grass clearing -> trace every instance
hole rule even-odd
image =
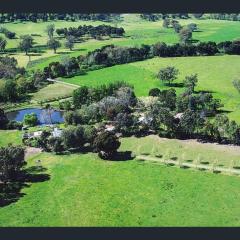
[[[9,145],[7,144],[12,144],[17,145],[22,143],[21,140],[21,135],[22,133],[20,131],[16,130],[0,130],[0,147],[3,147]]]
[[[55,84],[50,84],[45,87],[41,89],[37,92],[33,93],[32,98],[33,101],[42,101],[46,100],[60,97],[69,96],[71,95],[74,89],[76,89],[76,87],[59,83],[53,83]]]

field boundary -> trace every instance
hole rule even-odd
[[[161,159],[157,157],[142,155],[137,155],[136,158],[138,160],[143,160],[148,161],[157,162],[168,165],[173,165],[178,166],[182,168],[194,168],[200,170],[207,170],[211,171],[215,173],[222,173],[235,174],[240,176],[240,169],[226,168],[218,166],[215,164],[209,165],[198,163],[191,163],[180,161],[169,160],[165,159]]]

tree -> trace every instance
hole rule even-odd
[[[64,147],[62,139],[60,138],[51,137],[50,139],[49,137],[49,146],[50,144],[52,148],[52,152],[53,150],[56,154],[60,154],[64,151]]]
[[[159,95],[159,98],[158,99],[160,103],[161,103],[163,107],[168,108],[171,110],[174,110],[176,107],[176,90],[172,88],[167,90],[162,90]]]
[[[168,66],[168,67],[160,69],[159,74],[158,72],[158,77],[162,82],[166,82],[167,81],[169,85],[175,80],[177,79],[177,75],[179,74],[179,70],[174,67]]]
[[[28,55],[29,50],[33,47],[33,38],[29,35],[22,35],[24,36],[20,36],[20,40],[19,47],[23,52],[24,50],[26,55]]]
[[[5,129],[9,121],[7,117],[4,112],[4,110],[0,108],[0,129]]]
[[[57,48],[61,47],[61,43],[57,40],[54,38],[52,38],[48,40],[47,44],[49,48],[54,50],[54,53],[56,53]]]
[[[72,52],[72,48],[73,50],[75,40],[74,36],[70,36],[72,35],[66,37],[65,47],[70,49]]]
[[[186,76],[184,82],[185,87],[186,87],[191,91],[189,92],[194,93],[194,89],[197,84],[198,80],[198,76],[197,74],[193,74],[189,76]]]
[[[38,119],[36,114],[34,113],[30,113],[32,114],[25,114],[24,118],[23,122],[24,120],[24,124],[32,127],[37,125],[38,123]]]
[[[233,85],[237,90],[240,94],[240,79],[235,79],[235,81],[234,79],[232,83]]]
[[[63,130],[62,136],[61,137],[63,141],[63,143],[66,149],[75,148],[81,148],[85,142],[84,137],[84,132],[83,127],[79,125],[80,126],[70,126]]]
[[[7,44],[6,38],[5,40],[4,38],[0,36],[0,49],[3,53],[5,49],[5,48]]]
[[[102,158],[111,159],[116,152],[118,148],[119,148],[121,143],[120,142],[116,136],[112,133],[107,131],[101,133],[94,139],[93,146],[95,150],[96,151],[98,152],[100,157]]]
[[[191,110],[186,110],[183,114],[181,118],[180,117],[179,128],[179,132],[181,132],[185,138],[185,133],[188,137],[189,136],[193,135],[198,126],[199,120],[199,115],[195,112]]]
[[[4,99],[8,101],[14,102],[15,101],[19,98],[19,95],[17,89],[17,85],[15,81],[13,80],[6,80],[5,82],[3,94]]]
[[[166,18],[163,20],[163,26],[164,28],[168,28],[170,24],[170,19]]]
[[[21,146],[10,146],[6,147],[1,147],[0,150],[0,181],[6,183],[12,180],[14,180],[21,174],[22,170],[22,168],[26,163],[24,160],[24,148]]]
[[[192,36],[192,32],[189,28],[186,27],[182,28],[179,32],[180,42],[184,43],[185,44],[189,42],[191,40]]]
[[[153,88],[149,90],[149,94],[147,95],[151,96],[155,96],[153,97],[159,96],[161,92],[159,88]]]
[[[88,97],[89,91],[89,90],[87,86],[83,86],[73,91],[73,103],[76,108],[80,108],[82,105],[87,103],[89,99]]]
[[[193,23],[191,23],[187,25],[188,29],[192,31],[192,32],[197,30],[197,24]]]
[[[84,125],[83,128],[83,136],[84,140],[86,143],[90,143],[92,145],[93,142],[97,134],[97,131],[95,127],[90,125]]]
[[[172,25],[176,33],[179,33],[182,28],[182,27],[178,21],[174,20],[172,21]]]
[[[48,26],[47,24],[46,30],[44,31],[46,31],[49,38],[49,39],[53,38],[53,36],[55,29],[55,25],[53,24],[49,24]]]
[[[134,120],[132,115],[127,113],[124,113],[120,112],[120,114],[119,112],[115,118],[116,126],[119,132],[121,132],[121,133],[126,135],[127,133],[127,135],[131,134],[131,131],[134,124]]]

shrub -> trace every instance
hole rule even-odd
[[[38,119],[36,114],[34,113],[30,113],[32,114],[26,114],[24,117],[24,124],[33,127],[31,126],[36,126],[38,123]]]

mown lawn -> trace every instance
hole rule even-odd
[[[199,82],[196,90],[203,90],[212,92],[215,97],[221,99],[224,104],[224,109],[230,111],[229,117],[239,122],[240,122],[240,95],[232,85],[232,81],[240,76],[239,63],[240,65],[240,56],[235,56],[225,55],[223,56],[199,57],[158,58],[156,58],[144,61],[121,65],[111,67],[89,72],[86,75],[63,79],[63,81],[76,84],[80,86],[86,85],[87,86],[95,86],[121,80],[129,83],[133,85],[137,96],[147,96],[150,89],[155,87],[166,88],[157,78],[156,75],[158,73],[159,69],[168,66],[174,66],[179,69],[180,73],[176,83],[182,83],[186,75],[198,73]],[[183,88],[177,87],[177,91],[179,92],[183,91]]]
[[[240,212],[239,203],[240,199],[239,184],[239,177],[208,173],[199,171],[189,170],[133,160],[125,161],[107,161],[101,160],[94,154],[76,154],[64,156],[57,156],[53,154],[43,153],[28,160],[28,167],[34,166],[37,159],[41,159],[43,167],[48,169],[41,174],[50,174],[50,180],[34,183],[23,189],[24,196],[10,205],[0,208],[0,226],[240,226]],[[153,139],[148,138],[136,139],[129,138],[123,140],[122,150],[136,150],[136,143],[143,144],[150,152]],[[199,150],[192,145],[191,150],[193,154]],[[223,152],[215,151],[216,156],[221,156]],[[164,145],[158,144],[164,154]],[[226,157],[231,158],[231,153],[226,153]],[[177,149],[178,154],[181,154],[181,149]],[[176,142],[172,142],[172,146],[176,146]]]

